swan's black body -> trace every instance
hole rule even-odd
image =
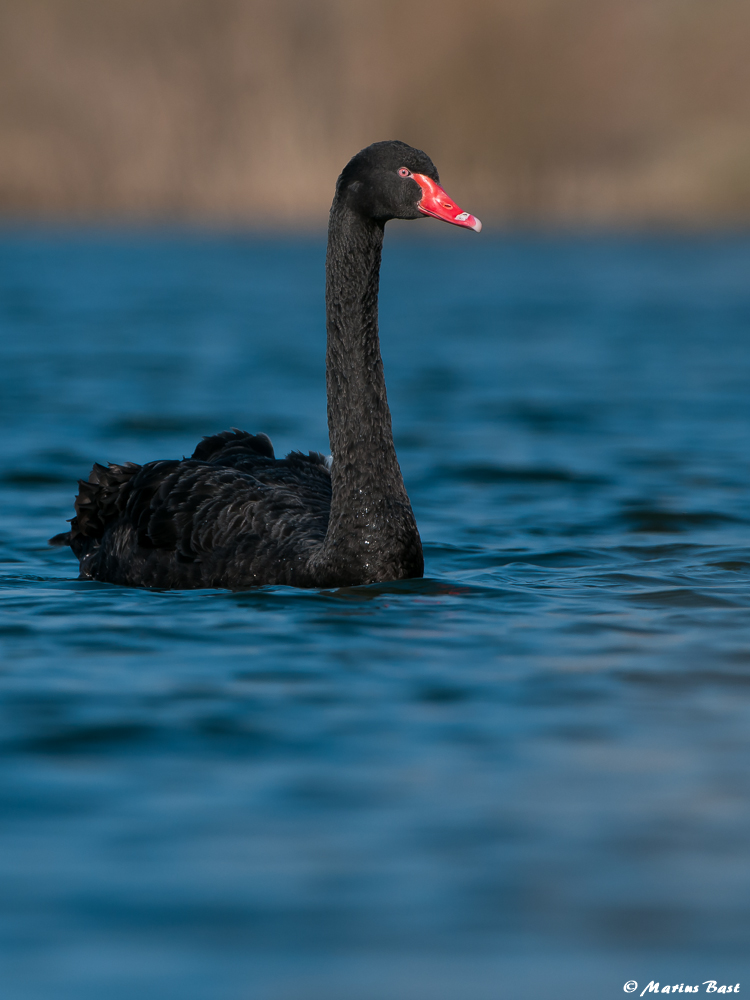
[[[277,461],[269,438],[233,430],[204,439],[189,459],[93,468],[87,482],[81,482],[70,531],[51,540],[52,544],[69,544],[80,561],[81,577],[125,585],[159,588],[248,588],[269,583],[304,587],[353,585],[423,576],[423,559],[420,538],[395,453],[378,336],[377,311],[379,272],[385,222],[392,218],[418,218],[421,190],[414,180],[398,173],[400,167],[438,181],[437,171],[424,153],[397,141],[369,146],[349,162],[338,181],[330,217],[327,262],[327,395],[332,467],[318,454],[293,453]]]

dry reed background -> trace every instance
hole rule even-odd
[[[7,217],[186,219],[258,225],[314,223],[325,218],[336,174],[351,153],[374,139],[397,137],[428,150],[438,164],[447,188],[468,207],[519,223],[740,225],[750,221],[750,4],[746,0],[397,0],[0,0],[0,214]]]

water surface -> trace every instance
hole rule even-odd
[[[750,929],[750,240],[742,238],[648,239],[501,239],[445,230],[434,242],[396,234],[386,244],[381,300],[383,351],[399,456],[425,545],[425,580],[335,591],[145,592],[78,580],[72,554],[45,545],[71,515],[75,483],[97,461],[143,461],[189,454],[201,436],[232,426],[270,433],[278,454],[294,448],[325,450],[323,241],[186,234],[7,233],[0,238],[1,594],[0,945],[8,1000],[248,998],[310,1000],[621,996],[624,981],[741,981]]]

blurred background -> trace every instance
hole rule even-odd
[[[376,0],[26,0],[0,0],[0,214],[5,216],[74,219],[200,220],[266,227],[324,221],[336,175],[353,152],[379,138],[400,138],[431,153],[449,190],[473,210],[520,224],[735,225],[750,221],[750,5],[742,0]]]

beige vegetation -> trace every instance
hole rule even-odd
[[[352,153],[374,139],[399,137],[430,152],[449,190],[468,208],[515,223],[740,225],[750,221],[750,0],[247,0],[0,0],[0,214],[7,218],[66,218],[187,219],[243,225],[314,224],[325,218],[337,172]]]

